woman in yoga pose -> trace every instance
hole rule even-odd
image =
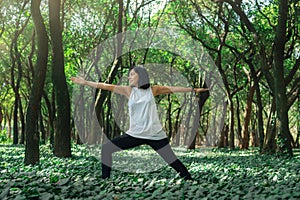
[[[119,137],[113,139],[103,145],[101,154],[102,170],[102,178],[109,178],[112,165],[112,154],[115,152],[132,148],[145,144],[150,145],[172,168],[176,170],[179,175],[186,180],[192,180],[191,175],[181,161],[176,156],[171,148],[165,132],[164,131],[158,117],[157,109],[154,97],[161,94],[166,94],[178,92],[204,92],[209,90],[206,88],[194,88],[171,86],[163,86],[155,85],[151,86],[148,74],[145,68],[141,66],[135,66],[130,69],[128,76],[129,86],[124,86],[88,81],[80,77],[72,77],[71,79],[73,83],[90,86],[91,87],[110,91],[124,96],[128,99],[128,103],[130,119],[130,125],[129,130]]]

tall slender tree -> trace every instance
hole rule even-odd
[[[294,154],[292,152],[291,139],[289,138],[290,132],[289,126],[288,111],[288,103],[287,99],[284,72],[284,61],[286,40],[286,36],[288,12],[289,0],[280,0],[279,3],[278,24],[276,30],[276,34],[274,44],[274,65],[273,69],[274,79],[274,90],[276,106],[276,129],[280,144],[279,143],[279,147],[290,155]]]
[[[62,25],[60,17],[61,9],[61,0],[49,0],[50,34],[51,38],[52,52],[52,80],[54,88],[56,101],[55,100],[57,114],[56,117],[56,125],[54,143],[54,155],[61,157],[71,157],[71,138],[70,115],[70,99],[64,69],[64,55],[62,41]]]
[[[48,38],[42,15],[41,16],[40,8],[41,0],[31,0],[31,8],[32,18],[34,23],[37,39],[37,60],[35,66],[35,73],[33,79],[33,83],[30,94],[28,106],[26,114],[26,126],[25,130],[26,138],[25,153],[25,157],[24,164],[35,164],[39,162],[39,144],[38,121],[38,116],[40,112],[40,103],[43,92],[43,89],[45,80],[46,72],[48,57]]]

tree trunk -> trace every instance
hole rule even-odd
[[[192,98],[193,98],[191,93],[189,99],[187,108],[188,110],[186,116],[185,122],[184,125],[185,129],[184,130],[185,134],[184,135],[184,145],[189,144],[190,144],[190,141],[192,134],[190,130],[191,130],[190,125],[190,121],[192,117],[193,113],[193,106],[192,102],[193,102]]]
[[[297,136],[295,142],[295,147],[298,148],[300,147],[300,142],[299,144],[300,136],[300,115],[298,112],[297,121]],[[300,110],[300,94],[298,94],[298,101],[297,103],[298,107],[299,112]]]
[[[55,94],[57,115],[56,122],[54,144],[54,155],[60,157],[71,157],[71,138],[70,115],[70,100],[69,95],[64,69],[64,57],[62,41],[62,25],[60,21],[60,17],[61,9],[60,11],[61,0],[49,0],[49,17],[50,31],[52,50],[52,80],[54,88]]]
[[[7,132],[8,138],[11,138],[12,132],[12,127],[11,123],[12,119],[11,121],[12,117],[12,112],[13,109],[10,110],[12,111],[7,110],[4,112],[4,121],[5,119],[4,123],[5,127],[7,123]]]
[[[38,129],[41,134],[41,141],[40,143],[44,145],[46,144],[46,131],[44,125],[42,112],[40,110],[39,119],[39,129]]]
[[[20,98],[19,107],[19,112],[21,124],[21,133],[20,144],[24,144],[25,142],[25,119],[23,110],[22,103],[21,99]]]
[[[48,123],[49,127],[47,131],[47,132],[50,137],[50,144],[53,145],[53,143],[51,143],[51,136],[53,132],[54,128],[54,117],[52,109],[52,105],[49,98],[48,97],[45,91],[43,93],[43,97],[45,101],[47,109],[48,117]],[[45,138],[45,143],[47,143],[47,138]]]
[[[19,108],[18,104],[19,102],[18,95],[15,95],[14,107],[13,116],[13,143],[14,145],[18,144],[19,139],[18,135],[19,136],[18,120],[18,106]]]
[[[285,48],[287,23],[288,7],[289,3],[288,0],[279,0],[279,10],[278,25],[276,30],[276,34],[274,46],[274,70],[273,68],[274,76],[274,94],[276,105],[276,130],[279,141],[279,149],[282,153],[287,154],[291,156],[293,155],[291,142],[289,137],[290,131],[289,127],[288,110],[288,105],[286,93],[286,89],[284,77],[284,58]]]
[[[198,128],[199,128],[200,119],[200,115],[202,111],[204,105],[206,101],[209,97],[209,92],[204,92],[199,94],[198,105],[198,111],[196,111],[196,115],[194,119],[192,130],[192,134],[190,135],[194,136],[192,143],[188,146],[188,149],[195,149],[197,134],[199,134]],[[206,87],[206,85],[203,86]]]
[[[229,135],[229,146],[231,150],[234,150],[235,148],[235,143],[234,138],[235,140],[234,133],[234,107],[232,99],[233,98],[229,95],[228,101],[229,101],[230,114]]]
[[[3,111],[1,105],[0,106],[0,131],[2,131],[2,124],[3,118],[4,114],[3,116]]]
[[[224,124],[223,129],[222,129],[218,145],[218,148],[221,148],[228,147],[229,141],[228,143],[228,138],[229,128],[228,124]]]
[[[166,115],[167,120],[166,118],[168,125],[168,130],[167,137],[170,139],[172,135],[173,130],[172,129],[172,119],[171,115],[172,105],[171,95],[169,95],[171,94],[167,95],[168,102],[167,115],[166,113],[167,117]]]
[[[257,135],[255,130],[255,133],[256,139],[254,140],[256,144],[257,138],[256,138],[257,136],[259,140],[259,144],[260,152],[262,152],[264,144],[264,138],[263,118],[263,114],[262,116],[263,111],[263,107],[262,103],[261,94],[259,86],[259,78],[256,74],[256,72],[252,63],[250,64],[249,65],[251,74],[254,84],[256,95],[257,116],[257,133],[258,131]]]
[[[244,116],[244,122],[242,132],[243,139],[242,140],[242,149],[248,149],[249,147],[249,141],[250,137],[249,130],[249,126],[251,118],[252,104],[253,99],[255,90],[255,87],[253,86],[251,86],[249,90],[246,106]]]
[[[49,119],[53,121],[50,121],[50,143],[52,147],[54,146],[54,142],[55,126],[55,112],[56,114],[55,99],[56,99],[55,97],[55,93],[52,89],[51,102],[52,118]]]
[[[299,148],[300,146],[300,115],[298,112],[298,115],[297,119],[298,117],[297,128],[297,136],[295,142],[295,148]],[[298,106],[298,110],[300,110],[300,103]]]
[[[179,107],[177,111],[175,122],[174,128],[174,132],[175,136],[174,135],[173,140],[175,137],[175,146],[179,146],[180,144],[180,123],[181,125],[180,121],[180,117],[181,109],[183,108]]]
[[[31,8],[32,18],[34,22],[38,42],[37,55],[37,59],[35,67],[35,74],[33,78],[33,84],[31,90],[26,116],[26,125],[25,132],[26,136],[25,155],[24,164],[35,164],[39,162],[39,135],[37,130],[38,120],[38,116],[40,109],[40,101],[42,96],[45,79],[46,73],[47,64],[48,56],[48,39],[46,30],[40,10],[40,6],[41,0],[31,0]]]
[[[237,130],[238,146],[241,147],[242,147],[243,140],[242,135],[242,128],[240,116],[240,102],[237,94],[236,96],[236,106],[237,104],[236,112],[237,126]]]
[[[263,149],[263,153],[275,153],[276,146],[275,137],[276,136],[275,129],[276,120],[274,120],[275,107],[275,101],[273,98],[272,102],[270,112],[268,119],[267,125],[266,136],[266,141]]]
[[[20,54],[18,48],[17,40],[19,35],[18,32],[19,31],[16,31],[13,38],[11,47],[10,54],[12,60],[11,75],[11,82],[14,93],[14,97],[15,97],[14,101],[13,118],[13,144],[15,145],[19,143],[19,123],[18,113],[20,98],[19,90],[20,86],[21,75],[22,75],[21,69],[19,65],[20,59]],[[17,80],[15,80],[15,69],[17,64],[18,66],[18,73]]]

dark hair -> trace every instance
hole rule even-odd
[[[150,86],[150,81],[148,73],[146,69],[142,66],[132,66],[134,67],[130,67],[129,73],[132,69],[138,74],[139,77],[138,86],[138,88],[144,89],[148,89]]]

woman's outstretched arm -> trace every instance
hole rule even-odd
[[[111,84],[110,84],[99,82],[88,81],[81,77],[71,77],[71,81],[76,84],[85,85],[95,88],[109,91],[126,96],[128,98],[129,98],[131,90],[131,87],[129,86],[122,86]]]
[[[196,88],[186,87],[168,86],[163,86],[155,85],[153,86],[152,87],[152,91],[154,96],[156,96],[162,94],[179,93],[192,92],[196,92],[196,93],[209,91],[209,89],[207,88]]]

